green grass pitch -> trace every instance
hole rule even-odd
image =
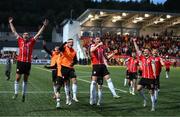
[[[145,109],[142,105],[143,101],[139,94],[137,92],[135,96],[133,96],[128,93],[128,87],[123,87],[123,82],[125,75],[125,67],[110,67],[108,68],[111,74],[111,77],[115,86],[117,93],[122,97],[118,99],[113,99],[111,94],[109,90],[106,86],[107,86],[106,81],[104,81],[103,94],[103,102],[101,107],[93,106],[89,105],[89,84],[91,72],[91,66],[76,66],[76,71],[78,78],[78,98],[80,102],[78,103],[73,102],[71,106],[65,105],[64,89],[62,89],[62,99],[61,101],[62,109],[58,110],[55,109],[56,103],[52,98],[52,89],[51,72],[48,70],[44,70],[43,66],[33,65],[32,64],[31,73],[28,84],[28,92],[25,103],[21,102],[21,83],[20,85],[19,94],[17,100],[12,100],[13,92],[13,85],[15,77],[15,64],[13,67],[10,81],[6,81],[4,73],[4,65],[0,65],[0,116],[180,116],[180,68],[171,68],[170,79],[165,79],[165,73],[164,68],[161,74],[161,88],[159,96],[158,104],[155,112],[150,112],[151,105],[149,95],[146,91],[146,95],[148,98],[148,105]]]

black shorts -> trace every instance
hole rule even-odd
[[[142,76],[142,70],[138,70],[138,75],[141,76]]]
[[[155,80],[153,79],[141,78],[138,84],[144,86],[142,87],[146,88],[150,90],[154,90],[155,86]]]
[[[158,75],[155,80],[155,87],[156,89],[160,89],[160,77]]]
[[[127,69],[126,72],[126,79],[129,79],[129,73]]]
[[[76,78],[75,70],[73,68],[69,68],[64,66],[61,66],[61,70],[62,76],[65,80],[66,79]]]
[[[52,71],[52,81],[55,82],[56,82],[57,75],[57,71],[58,70],[54,69]]]
[[[25,62],[17,61],[17,64],[16,73],[20,74],[24,74],[29,75],[30,73],[31,67],[31,63],[27,62]]]
[[[103,77],[107,75],[109,75],[109,73],[105,64],[101,64],[97,65],[93,65],[92,76]]]
[[[170,70],[170,68],[166,68],[166,71],[169,72]]]
[[[129,80],[137,79],[137,72],[134,73],[130,72],[129,73]]]

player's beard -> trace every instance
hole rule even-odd
[[[145,53],[145,55],[144,53],[145,57],[149,57],[149,54]]]
[[[27,42],[29,39],[29,37],[24,37],[24,38]]]
[[[154,57],[157,57],[159,55],[157,54],[153,54]]]

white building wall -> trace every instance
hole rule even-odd
[[[52,42],[63,42],[63,38],[60,33],[58,33],[56,32],[56,28],[54,26],[52,33]]]
[[[86,52],[84,52],[82,47],[81,47],[79,38],[80,34],[80,23],[77,21],[73,21],[73,23],[70,23],[70,21],[66,23],[63,28],[63,42],[65,42],[70,38],[74,39],[74,47],[72,47],[76,50],[77,54],[78,61],[80,58],[83,59],[85,58],[85,54],[84,53]]]
[[[67,41],[69,38],[74,38],[72,39],[77,38],[76,35],[80,35],[80,23],[77,21],[73,21],[72,25],[71,23],[70,25],[70,21],[66,23],[63,28],[63,42]]]

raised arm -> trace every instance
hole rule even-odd
[[[139,57],[140,54],[141,56],[141,51],[140,51],[138,46],[136,42],[137,40],[135,37],[133,40],[134,46]]]
[[[15,28],[12,22],[13,22],[13,18],[11,17],[9,17],[9,24],[12,32],[16,37],[17,39],[19,36],[19,34],[17,33]]]
[[[90,52],[92,52],[96,50],[99,46],[103,45],[103,43],[101,42],[97,44],[97,45],[90,48]]]
[[[34,37],[35,40],[39,39],[38,38],[44,30],[46,26],[47,26],[49,21],[46,19],[45,19],[43,23],[43,25],[38,32]]]
[[[52,56],[52,52],[46,47],[46,42],[47,41],[43,40],[43,48],[48,54]]]
[[[59,48],[60,52],[64,52],[65,50],[65,45],[68,43],[66,42],[65,42],[59,46]]]

